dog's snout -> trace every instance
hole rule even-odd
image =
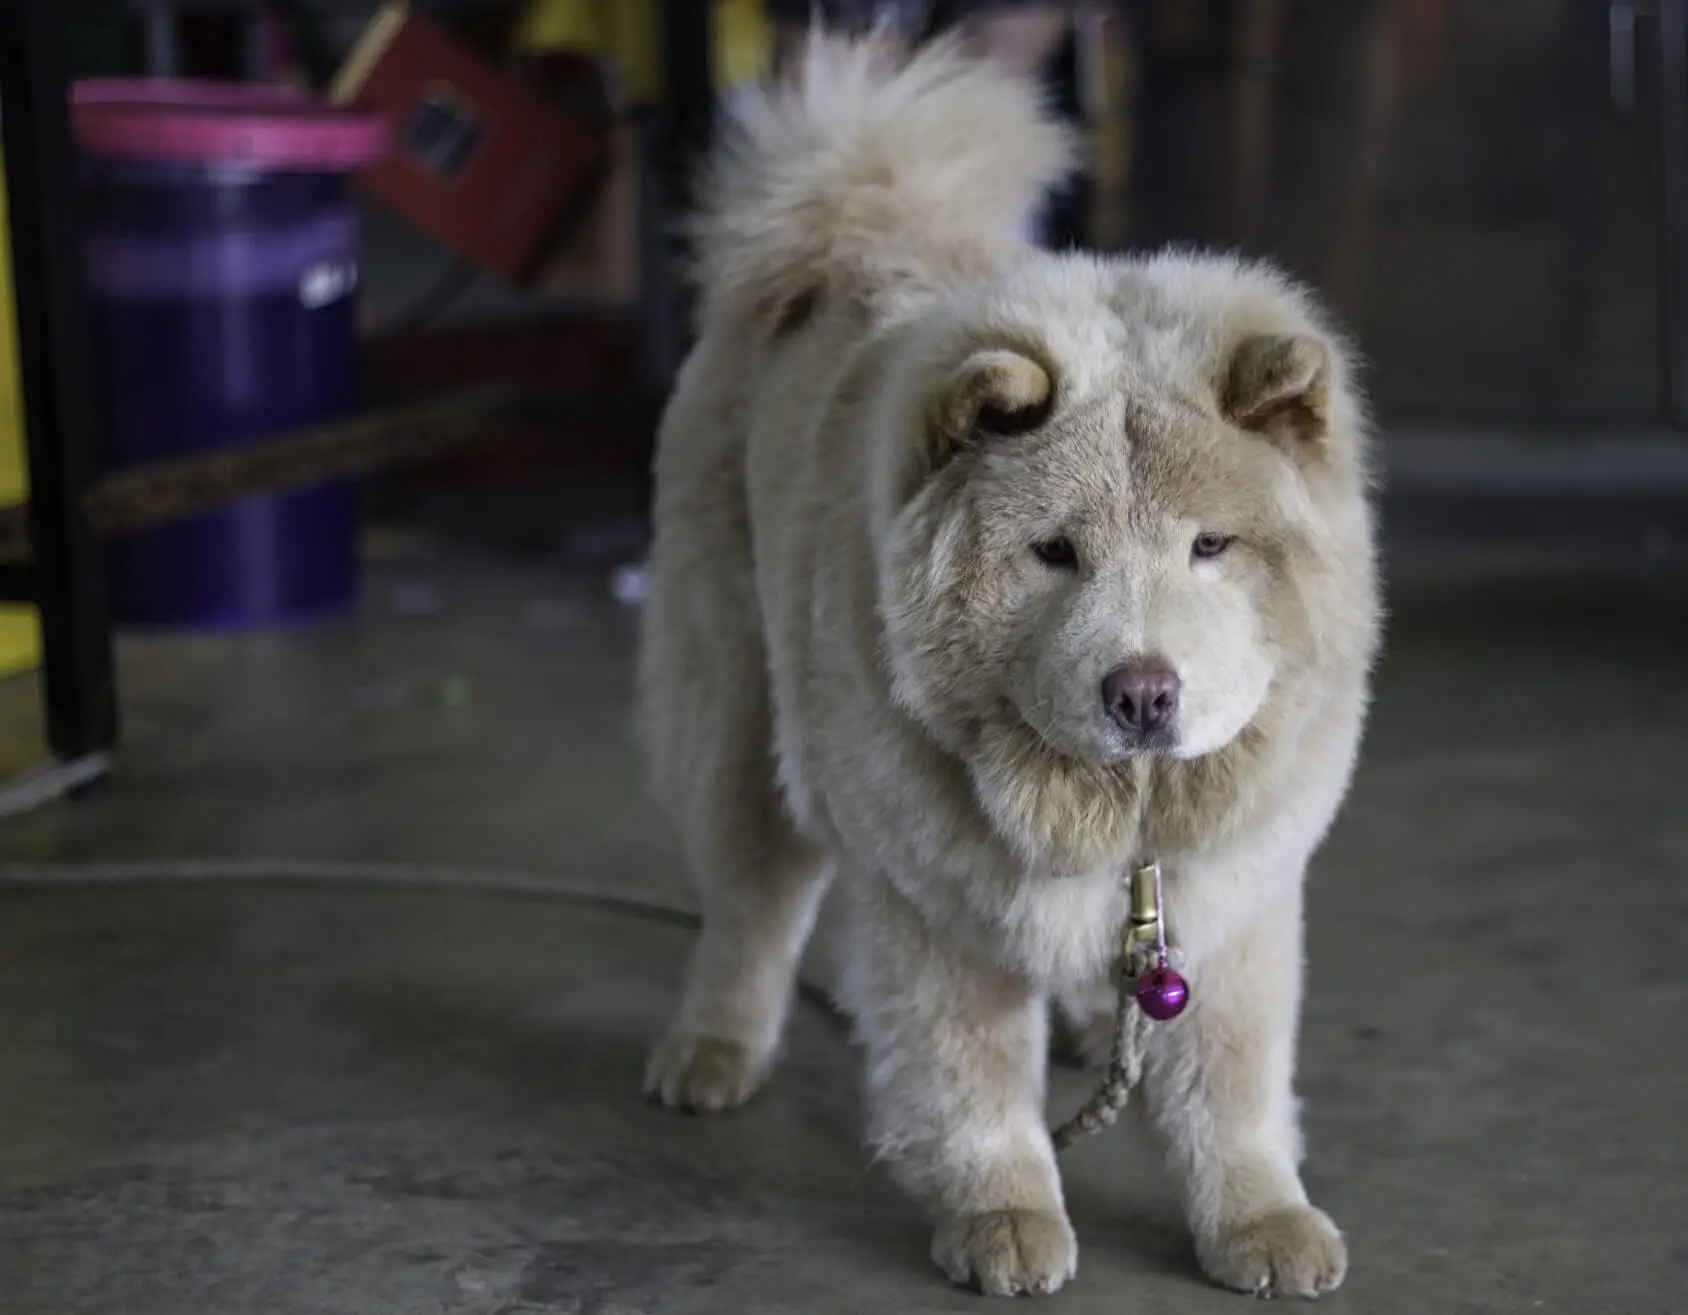
[[[1170,727],[1177,713],[1181,682],[1176,672],[1166,662],[1156,659],[1139,659],[1108,673],[1102,683],[1102,698],[1107,712],[1123,730],[1136,735],[1146,735]]]

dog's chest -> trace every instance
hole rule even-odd
[[[1006,953],[1029,977],[1053,990],[1067,990],[1106,974],[1115,952],[1119,931],[1127,915],[1129,902],[1122,874],[1101,873],[1078,877],[1029,874],[1021,879],[994,919]]]

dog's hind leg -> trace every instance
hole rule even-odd
[[[640,719],[654,786],[676,824],[702,908],[703,926],[691,960],[678,1016],[650,1059],[646,1091],[669,1106],[703,1113],[735,1106],[751,1095],[768,1072],[794,992],[798,964],[828,880],[827,852],[797,834],[776,780],[768,674],[741,502],[719,495],[707,502],[659,509],[659,535],[652,561],[641,652]]]
[[[798,964],[827,882],[827,854],[799,839],[782,820],[769,817],[761,800],[750,806],[744,798],[724,811],[720,835],[703,845],[693,843],[693,867],[702,899],[703,925],[689,965],[680,1007],[671,1029],[654,1051],[647,1069],[646,1091],[668,1106],[694,1112],[712,1112],[740,1104],[756,1090],[769,1071],[793,995]],[[719,788],[752,796],[755,787],[743,778],[723,771]]]

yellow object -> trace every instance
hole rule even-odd
[[[511,43],[522,54],[569,53],[597,58],[611,65],[621,92],[633,103],[647,104],[660,97],[662,76],[659,53],[660,18],[653,0],[528,0],[518,19]],[[715,88],[724,94],[760,77],[766,68],[771,47],[771,28],[760,0],[714,0],[712,65]]]
[[[0,158],[0,506],[18,504],[27,498],[28,481],[24,447],[22,400],[17,363],[17,350],[11,275],[9,230],[3,162]],[[25,606],[0,606],[0,677],[35,668],[41,659],[38,618],[34,608]]]

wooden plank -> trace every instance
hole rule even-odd
[[[108,475],[89,491],[85,504],[87,517],[99,537],[108,537],[204,511],[249,496],[288,490],[435,459],[473,444],[494,441],[520,427],[548,404],[530,390],[503,387],[473,389],[421,404],[364,414],[294,432],[282,437],[173,460],[130,467]],[[30,507],[0,508],[0,562],[26,560],[30,555]]]

